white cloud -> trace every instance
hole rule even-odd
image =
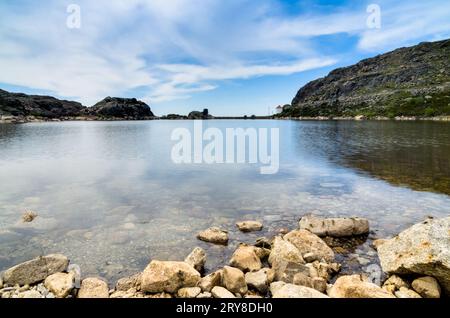
[[[108,95],[120,95],[135,90],[152,103],[190,97],[195,93],[213,90],[224,80],[245,79],[268,75],[286,75],[331,65],[337,61],[334,56],[323,56],[316,51],[313,41],[320,36],[347,34],[360,37],[358,48],[367,51],[376,51],[382,48],[407,43],[423,36],[445,36],[450,28],[449,23],[448,5],[436,6],[435,1],[414,5],[382,1],[383,28],[376,31],[367,30],[365,22],[367,15],[364,8],[343,8],[338,12],[299,13],[287,15],[276,0],[253,1],[249,0],[153,0],[77,1],[81,8],[82,29],[70,30],[65,27],[67,2],[51,0],[37,4],[32,0],[16,5],[12,2],[0,3],[1,18],[0,23],[0,82],[49,91],[59,96],[77,99],[89,105]],[[341,52],[333,52],[337,57]]]

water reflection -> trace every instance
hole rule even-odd
[[[449,191],[450,125],[435,123],[245,121],[213,121],[206,123],[222,129],[237,127],[280,127],[280,172],[275,175],[261,175],[256,165],[174,165],[170,159],[172,129],[182,126],[192,130],[193,124],[189,121],[156,121],[152,122],[96,122],[50,123],[19,125],[0,125],[0,270],[42,254],[57,252],[66,254],[88,274],[104,276],[110,280],[139,271],[152,259],[183,259],[195,245],[204,247],[208,254],[207,269],[212,269],[227,262],[233,250],[240,241],[252,243],[259,236],[276,234],[280,228],[294,228],[301,215],[312,212],[324,215],[356,215],[369,217],[375,236],[383,237],[397,232],[429,215],[438,217],[448,215],[450,207]],[[195,233],[214,224],[230,230],[231,241],[228,247],[210,245],[196,240]],[[234,222],[245,219],[263,220],[265,227],[262,233],[243,234],[236,231]],[[22,224],[19,219],[26,208],[36,211],[40,214],[34,223]],[[367,244],[360,248],[372,253]],[[417,192],[412,189],[443,193]]]

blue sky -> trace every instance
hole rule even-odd
[[[108,96],[136,97],[149,103],[156,114],[179,113],[184,114],[196,109],[209,108],[212,115],[265,115],[279,104],[290,103],[299,88],[311,80],[324,76],[334,68],[353,64],[359,60],[403,46],[413,45],[423,41],[434,41],[450,37],[450,2],[446,0],[412,1],[398,0],[342,1],[254,0],[69,0],[1,0],[0,5],[0,88],[12,91],[51,95],[62,98],[77,100],[88,106]],[[81,28],[67,28],[68,7],[72,3],[80,7]],[[381,28],[370,27],[367,22],[371,14],[366,8],[375,3],[381,10]]]

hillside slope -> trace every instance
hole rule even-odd
[[[401,48],[391,52],[361,61],[353,66],[336,69],[324,78],[318,79],[309,83],[299,90],[290,107],[285,107],[281,116],[297,117],[302,116],[356,116],[356,115],[393,117],[398,116],[421,116],[426,117],[444,115],[450,115],[450,40],[422,43],[413,47]]]

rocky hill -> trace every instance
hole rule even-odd
[[[152,119],[154,115],[148,105],[135,99],[115,98],[108,97],[98,103],[92,107],[86,107],[77,102],[61,100],[48,96],[27,95],[20,93],[11,93],[0,89],[0,119],[15,122],[20,122],[32,120],[83,119],[128,119],[132,120],[145,119]]]
[[[99,102],[92,107],[88,109],[88,114],[96,116],[110,118],[119,118],[142,119],[146,119],[154,116],[149,106],[143,102],[133,98],[132,99],[107,97],[103,100]]]
[[[377,116],[393,117],[400,116],[417,116],[428,117],[450,114],[450,39],[438,42],[424,43],[411,47],[398,49],[388,53],[364,60],[352,66],[334,70],[326,77],[310,82],[298,91],[290,106],[285,107],[281,116],[299,117],[304,116],[353,116],[362,115],[370,117]]]
[[[0,115],[5,116],[22,117],[31,116],[47,118],[56,118],[68,116],[78,116],[86,108],[80,104],[81,103],[57,99],[53,97],[47,96],[28,95],[19,93],[10,93],[0,89]]]

